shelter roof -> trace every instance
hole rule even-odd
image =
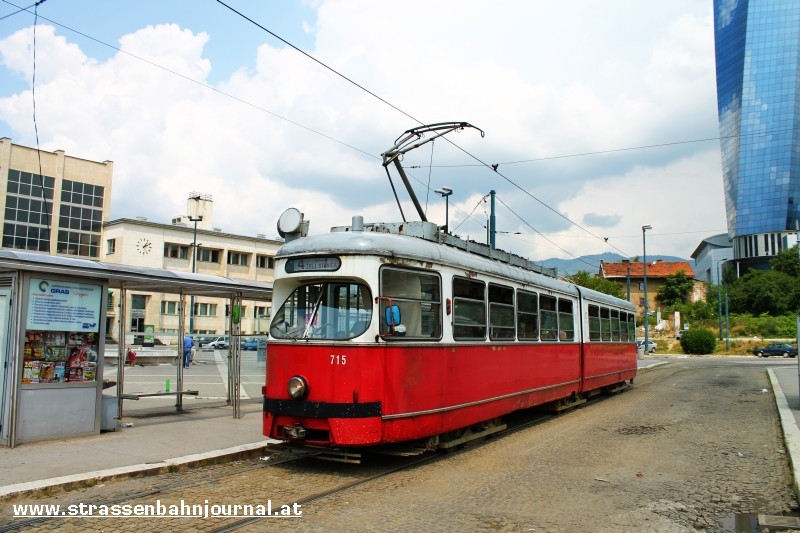
[[[222,297],[230,297],[239,292],[244,299],[270,301],[272,296],[272,283],[237,279],[220,276],[197,273],[186,273],[148,267],[98,262],[85,259],[61,256],[57,256],[11,249],[0,249],[0,270],[28,270],[52,275],[57,274],[107,280],[111,288],[122,288],[146,291]]]

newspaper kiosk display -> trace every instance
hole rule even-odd
[[[24,344],[22,384],[77,382],[92,382],[96,380],[98,359],[98,340],[102,286],[48,279],[32,278],[30,285],[29,302]]]
[[[91,332],[27,330],[25,334],[24,357],[22,383],[51,383],[95,381],[97,372],[98,350],[97,333]]]

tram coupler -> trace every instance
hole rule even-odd
[[[299,425],[290,426],[286,425],[287,426],[283,426],[284,435],[291,440],[300,440],[305,439],[306,435],[306,429]]]

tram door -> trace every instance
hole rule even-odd
[[[10,387],[13,377],[11,374],[15,366],[11,360],[8,351],[8,344],[11,295],[11,289],[0,289],[0,368],[3,372],[0,372],[0,444],[8,447],[9,441],[9,432],[10,428],[7,422],[9,420],[8,411],[11,403],[7,397],[7,393],[14,388]]]

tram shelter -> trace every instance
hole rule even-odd
[[[231,308],[229,330],[232,341],[242,334],[238,318],[242,300],[271,301],[272,283],[235,279],[214,275],[180,272],[5,249],[0,251],[0,368],[5,369],[0,379],[0,445],[12,447],[25,442],[98,434],[102,428],[103,410],[112,404],[117,417],[121,416],[124,396],[125,342],[118,342],[116,397],[102,395],[106,330],[107,296],[109,289],[119,290],[121,295],[119,314],[119,340],[125,339],[127,292],[131,290],[180,294],[178,339],[184,339],[186,299],[191,296],[210,296],[228,299]],[[231,341],[228,371],[229,391],[233,417],[240,418],[241,351],[239,343]],[[183,410],[184,383],[181,346],[177,346],[175,389],[157,393],[174,396],[176,411]]]

